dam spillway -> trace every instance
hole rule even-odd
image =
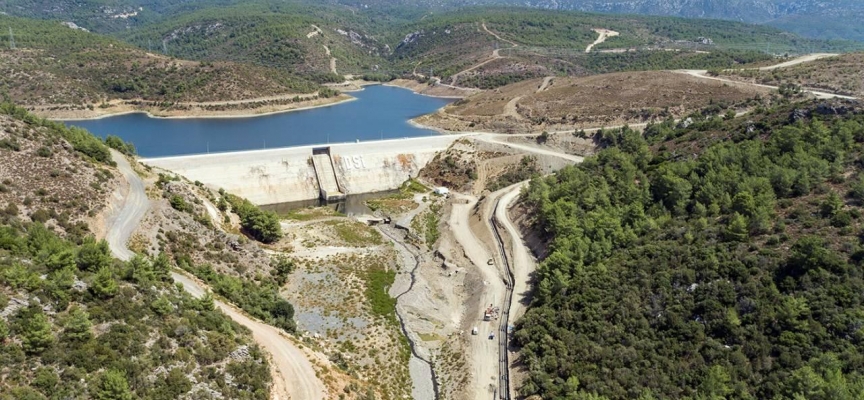
[[[346,197],[344,189],[340,187],[331,156],[329,146],[322,148],[317,148],[313,149],[312,162],[319,188],[320,198],[325,201],[329,202],[342,200]]]
[[[235,152],[142,159],[142,163],[181,175],[192,181],[199,181],[211,187],[222,188],[231,193],[245,198],[258,205],[276,204],[319,199],[323,197],[380,192],[396,189],[409,178],[415,177],[426,164],[433,159],[436,153],[445,150],[452,142],[467,135],[438,135],[427,137],[335,144],[324,146],[306,146]]]

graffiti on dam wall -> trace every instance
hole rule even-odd
[[[364,159],[362,155],[356,155],[354,156],[339,157],[345,169],[345,170],[362,169],[366,169],[366,164]]]
[[[343,170],[363,170],[369,168],[366,158],[362,155],[346,156],[333,155],[333,159],[336,164],[341,166]],[[411,171],[415,167],[416,161],[416,157],[412,154],[398,154],[394,160],[390,158],[385,158],[383,161],[384,168],[388,168],[397,167],[402,170],[407,171]]]

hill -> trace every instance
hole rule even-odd
[[[437,113],[418,118],[417,122],[443,129],[459,131],[481,130],[516,133],[567,130],[593,127],[640,123],[672,117],[681,117],[714,104],[717,112],[728,108],[733,110],[767,95],[769,91],[746,85],[736,86],[671,72],[625,72],[580,78],[560,77],[528,80],[471,96],[444,108]]]
[[[474,6],[517,6],[564,11],[576,11],[621,14],[656,15],[706,19],[719,19],[771,25],[803,36],[826,39],[864,40],[864,31],[857,22],[864,13],[864,6],[860,1],[848,0],[825,2],[814,0],[691,0],[679,1],[657,0],[542,0],[529,2],[514,0],[459,0],[431,1],[427,0],[419,2],[421,6],[434,10],[446,10],[459,7]],[[359,0],[329,0],[330,4],[340,4],[361,10],[372,8],[379,12],[400,6],[417,6],[418,2],[403,0],[391,1]]]
[[[157,109],[176,107],[192,102],[225,102],[288,95],[284,102],[291,104],[295,95],[315,93],[320,88],[317,84],[284,71],[229,62],[202,62],[181,60],[153,54],[111,38],[70,28],[53,21],[39,21],[0,16],[0,24],[10,27],[14,34],[15,49],[11,49],[9,36],[3,36],[0,54],[0,90],[18,103],[31,107],[38,106],[41,115],[54,115],[79,111],[94,113],[118,111],[123,105],[133,109],[150,108]],[[321,92],[329,96],[331,92]]]
[[[538,269],[537,290],[530,309],[518,325],[515,334],[529,378],[520,388],[523,395],[604,399],[643,398],[696,398],[855,399],[863,395],[859,316],[864,305],[860,232],[864,179],[857,164],[862,152],[864,112],[859,104],[836,101],[785,105],[745,117],[722,121],[716,117],[697,118],[687,127],[670,122],[648,126],[643,135],[627,129],[601,132],[596,139],[608,147],[578,166],[567,168],[551,177],[534,180],[524,198],[537,230],[546,236],[551,253]]]
[[[158,23],[150,23],[117,35],[143,48],[154,49],[175,57],[209,61],[227,60],[292,71],[318,83],[337,83],[345,74],[383,80],[398,76],[426,76],[430,73],[449,84],[460,80],[459,73],[474,68],[477,76],[463,81],[468,87],[491,88],[527,78],[560,74],[578,75],[625,70],[677,68],[697,64],[704,68],[727,66],[770,58],[764,51],[797,53],[816,49],[838,51],[857,48],[849,43],[808,40],[771,28],[724,21],[694,21],[677,18],[604,15],[507,8],[473,8],[457,11],[421,13],[397,7],[382,10],[252,2],[239,5],[208,8],[167,18]],[[620,34],[593,47],[604,54],[586,54],[585,49],[596,40],[598,27],[615,31]]]
[[[107,147],[89,133],[33,117],[20,108],[4,103],[0,108],[0,201],[4,205],[0,215],[0,361],[0,399],[93,398],[133,398],[152,399],[221,397],[243,399],[268,399],[270,380],[267,361],[246,330],[214,309],[211,296],[197,301],[172,283],[169,260],[162,255],[151,259],[137,257],[126,263],[112,258],[106,242],[96,242],[90,234],[95,216],[103,209],[118,186],[118,174],[109,160]]]
[[[864,53],[851,53],[829,58],[822,59],[789,67],[770,70],[726,70],[721,72],[722,76],[753,82],[777,86],[789,84],[857,97],[864,97],[864,57]]]
[[[362,73],[372,71],[375,65],[381,63],[388,50],[361,28],[361,24],[351,22],[351,18],[335,10],[330,14],[328,10],[321,11],[314,7],[301,7],[289,4],[276,6],[253,2],[248,4],[226,7],[216,7],[180,15],[155,24],[150,24],[122,35],[123,39],[145,48],[151,43],[166,54],[183,58],[212,61],[227,60],[264,66],[300,74],[322,83],[329,82],[342,82],[343,78],[331,73],[330,63],[331,57],[337,60],[336,68],[341,73]]]

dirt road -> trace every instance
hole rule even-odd
[[[551,77],[545,77],[543,81],[540,86],[535,93],[539,93],[545,91],[549,86],[553,80],[555,78],[550,76]]]
[[[149,200],[145,192],[143,182],[133,169],[125,156],[115,150],[111,150],[112,158],[117,164],[118,169],[129,186],[128,192],[122,200],[118,209],[108,218],[106,239],[113,254],[118,258],[125,261],[131,259],[135,254],[127,248],[127,243],[149,207]]]
[[[789,61],[770,66],[758,68],[760,70],[772,70],[797,65],[802,63],[809,62],[825,58],[838,56],[840,54],[828,53],[815,53],[795,58]]]
[[[520,45],[519,44],[507,39],[505,39],[501,37],[497,34],[491,31],[486,27],[485,22],[483,22],[482,25],[482,29],[489,34],[493,36],[500,41],[501,41],[505,42],[509,44],[513,47],[517,47]]]
[[[466,69],[455,74],[451,78],[450,86],[456,86],[459,78],[463,75],[467,73],[477,69],[491,62],[501,58],[500,53],[500,49],[495,48],[493,51],[491,57],[485,60]],[[518,47],[518,44],[509,40],[501,38],[499,35],[491,31],[486,27],[485,23],[482,23],[482,27],[484,31],[490,35],[494,36],[497,40],[505,42],[511,45],[511,47]],[[416,73],[416,67],[415,69],[415,75]]]
[[[252,331],[254,340],[272,355],[272,365],[275,370],[273,375],[274,383],[271,399],[277,400],[292,399],[296,400],[317,399],[324,399],[326,392],[313,367],[302,351],[273,327],[252,319],[230,306],[220,301],[214,301],[216,305],[231,318]],[[106,238],[113,255],[122,260],[130,260],[135,254],[126,247],[126,243],[149,207],[149,201],[146,195],[143,182],[122,154],[112,150],[112,156],[125,180],[129,185],[129,190],[122,202],[122,207],[109,219]],[[203,286],[186,276],[176,273],[172,273],[173,278],[195,297],[203,296],[206,291]]]
[[[720,81],[726,83],[740,85],[746,85],[765,88],[773,90],[778,90],[780,87],[749,82],[738,81],[724,78],[711,76],[707,75],[708,71],[706,70],[682,70],[674,72],[687,74],[699,78]],[[827,99],[836,98],[852,100],[857,99],[856,97],[837,94],[807,89],[803,87],[802,91],[809,93],[820,99]],[[765,68],[772,68],[770,67],[762,67]],[[796,63],[801,63],[802,61]]]
[[[292,400],[325,399],[325,390],[323,385],[316,375],[313,366],[304,353],[286,338],[282,332],[276,328],[248,317],[240,311],[220,301],[214,301],[214,304],[234,321],[250,329],[254,340],[271,355],[271,362],[276,371],[271,396],[272,400],[294,399]],[[173,271],[172,278],[183,285],[184,289],[197,298],[202,297],[207,291],[202,285],[192,278]]]
[[[605,29],[594,29],[599,35],[598,39],[597,39],[592,43],[586,47],[585,53],[590,53],[593,47],[606,41],[610,37],[618,36],[619,32],[609,30]]]
[[[331,52],[328,46],[324,45],[323,46],[326,56],[330,57],[329,63],[330,72],[334,74],[337,74],[336,64],[337,60],[336,58],[331,56]]]
[[[497,218],[512,241],[510,264],[514,278],[514,292],[510,312],[510,325],[514,324],[516,320],[522,316],[527,308],[528,300],[530,277],[536,268],[536,261],[521,238],[521,234],[509,216],[508,211],[518,197],[522,188],[527,186],[527,181],[514,186],[501,197],[495,212]]]
[[[585,158],[581,156],[572,155],[528,145],[507,142],[506,139],[509,135],[503,134],[479,134],[474,137],[478,140],[504,145],[516,149],[537,154],[548,155],[562,158],[572,162],[581,163]]]
[[[453,205],[450,221],[452,232],[457,242],[461,245],[466,256],[478,270],[483,278],[485,284],[481,298],[480,307],[476,310],[468,310],[476,314],[476,322],[472,325],[478,327],[479,331],[478,335],[471,337],[471,345],[468,350],[469,368],[469,380],[467,398],[472,399],[488,399],[493,395],[498,383],[498,339],[490,340],[488,336],[490,332],[497,332],[497,321],[488,322],[482,321],[483,312],[488,305],[492,304],[500,307],[505,295],[505,287],[500,273],[494,265],[488,266],[487,262],[492,256],[484,245],[471,230],[469,223],[470,219],[479,217],[470,215],[478,201],[475,197],[454,193],[457,202]]]
[[[707,70],[681,70],[674,72],[684,73],[698,78],[714,80],[732,84],[747,85],[765,88],[775,90],[780,89],[776,86],[732,80],[720,77],[709,76]],[[766,71],[788,67],[829,57],[837,56],[839,54],[827,53],[817,53],[803,56],[781,63],[770,66],[761,67],[757,70]],[[804,88],[802,88],[803,91],[811,94],[820,99],[827,99],[836,98],[852,100],[858,99],[856,97],[843,95]]]

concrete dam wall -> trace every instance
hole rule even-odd
[[[437,152],[444,150],[454,141],[466,135],[442,135],[428,137],[339,144],[295,147],[250,151],[143,159],[142,163],[167,170],[216,188],[223,188],[229,192],[248,199],[255,204],[264,205],[318,199],[324,193],[333,192],[336,187],[340,195],[371,193],[396,189],[410,177],[415,177]],[[322,149],[328,147],[332,169],[320,154]],[[319,158],[313,164],[313,149]],[[320,170],[316,174],[316,162]]]

